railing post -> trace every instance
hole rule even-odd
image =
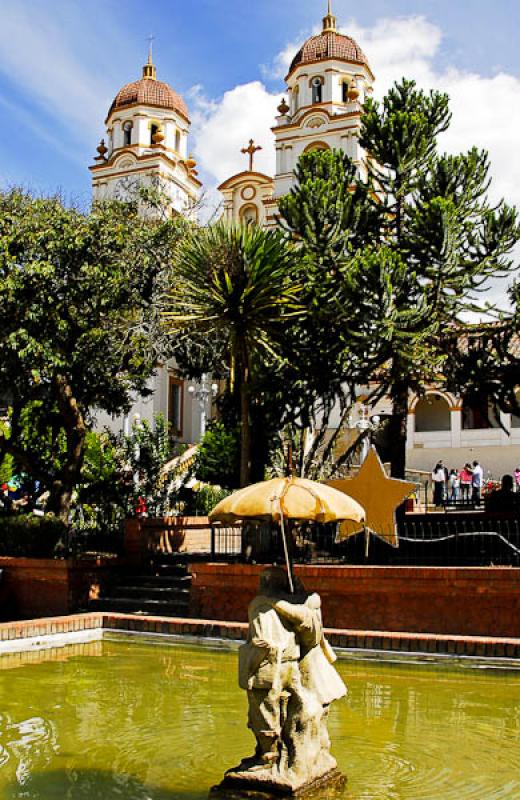
[[[215,525],[211,523],[211,560],[215,560],[216,551],[215,542],[216,534],[215,529]]]

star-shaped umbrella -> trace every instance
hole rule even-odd
[[[389,478],[374,447],[372,447],[358,473],[354,478],[328,481],[328,485],[348,495],[358,502],[365,510],[366,520],[364,525],[349,520],[341,523],[339,531],[339,539],[344,539],[365,529],[375,534],[397,548],[399,544],[395,515],[395,511],[410,494],[416,489],[416,484],[402,480]]]

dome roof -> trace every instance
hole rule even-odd
[[[176,111],[185,118],[189,119],[188,109],[182,97],[167,84],[152,77],[144,77],[126,85],[119,91],[111,105],[108,116],[114,112],[135,104],[152,106]]]
[[[292,62],[289,71],[289,75],[297,67],[304,64],[332,59],[337,59],[367,65],[368,61],[360,46],[350,37],[339,33],[335,30],[328,29],[308,39],[299,50]]]

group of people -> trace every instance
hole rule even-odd
[[[432,472],[431,477],[434,489],[433,498],[434,505],[439,506],[444,505],[446,501],[450,503],[462,502],[480,504],[483,485],[483,468],[476,459],[472,464],[467,462],[462,469],[446,469],[442,460],[437,462]]]
[[[433,485],[433,502],[435,506],[443,506],[446,502],[451,503],[460,502],[475,505],[481,505],[484,486],[484,477],[483,468],[476,459],[471,463],[467,462],[462,469],[446,469],[442,460],[437,462],[432,472],[431,477]],[[520,467],[516,467],[513,475],[503,475],[500,489],[488,492],[485,498],[487,508],[492,495],[498,492],[507,494],[506,500],[508,500],[506,510],[517,506],[520,501]]]

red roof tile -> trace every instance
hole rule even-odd
[[[117,94],[110,108],[109,115],[114,111],[135,104],[146,105],[175,110],[188,120],[188,109],[182,97],[177,93],[167,84],[161,81],[149,78],[142,78],[126,85]]]

